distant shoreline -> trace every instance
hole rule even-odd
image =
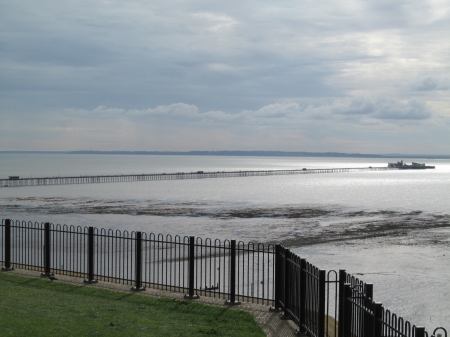
[[[85,150],[78,151],[0,151],[0,154],[75,154],[98,155],[166,155],[203,156],[247,156],[290,157],[326,157],[371,158],[411,158],[434,159],[450,159],[450,155],[435,155],[413,154],[369,154],[351,153],[329,152],[300,152],[278,151],[107,151]]]

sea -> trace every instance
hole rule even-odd
[[[435,169],[344,172],[251,177],[221,178],[25,187],[0,187],[0,214],[2,218],[114,229],[218,239],[234,239],[246,242],[281,243],[320,268],[328,270],[344,269],[366,282],[374,284],[374,299],[412,323],[431,329],[440,326],[450,329],[450,198],[450,159],[420,159],[408,158],[405,162],[417,162],[435,166]],[[73,154],[30,153],[0,153],[0,179],[13,175],[22,177],[92,176],[96,175],[205,172],[337,168],[386,167],[389,162],[403,159],[324,157],[220,156]]]

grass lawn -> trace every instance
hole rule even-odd
[[[78,286],[41,279],[19,277],[2,272],[0,276],[0,336],[7,336],[199,336],[266,336],[251,315],[242,311],[204,305],[190,301],[155,298],[134,294],[117,292],[85,286]]]

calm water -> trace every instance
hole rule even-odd
[[[325,238],[353,229],[364,228],[354,235],[364,234],[364,229],[382,223],[405,223],[417,226],[407,236],[398,238],[386,235],[373,239],[345,241],[341,243],[325,243],[304,247],[300,244],[295,251],[320,267],[328,269],[344,268],[353,273],[363,273],[362,279],[375,284],[375,299],[411,321],[430,327],[439,325],[450,326],[450,306],[445,299],[450,297],[450,287],[447,281],[450,277],[450,234],[448,225],[438,228],[420,228],[420,219],[450,216],[450,160],[413,160],[437,166],[435,170],[420,170],[319,174],[280,176],[76,185],[10,188],[0,188],[0,215],[4,218],[107,227],[161,233],[245,240],[280,241],[298,237]],[[251,157],[166,156],[15,154],[0,154],[0,179],[15,175],[33,177],[158,173],[247,170],[387,166],[387,159]],[[321,210],[321,215],[297,216],[310,209]],[[408,299],[408,291],[417,295]]]
[[[16,189],[0,189],[0,198],[11,197],[52,197],[143,200],[161,200],[172,202],[200,201],[208,203],[223,203],[239,205],[315,205],[353,207],[370,210],[389,209],[399,209],[429,212],[449,212],[450,188],[450,161],[438,160],[427,160],[427,164],[436,166],[436,170],[419,170],[302,175],[194,180],[63,186],[27,187]],[[185,156],[57,155],[1,154],[0,177],[5,178],[12,174],[24,177],[69,176],[88,175],[160,173],[211,171],[288,169],[386,166],[387,159],[316,158],[252,157],[207,157]]]

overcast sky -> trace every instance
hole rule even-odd
[[[150,1],[48,0],[42,1],[0,0],[0,150],[155,150],[159,151],[218,150],[263,150],[374,153],[450,154],[450,0],[374,1],[298,0],[280,1],[188,1]]]

